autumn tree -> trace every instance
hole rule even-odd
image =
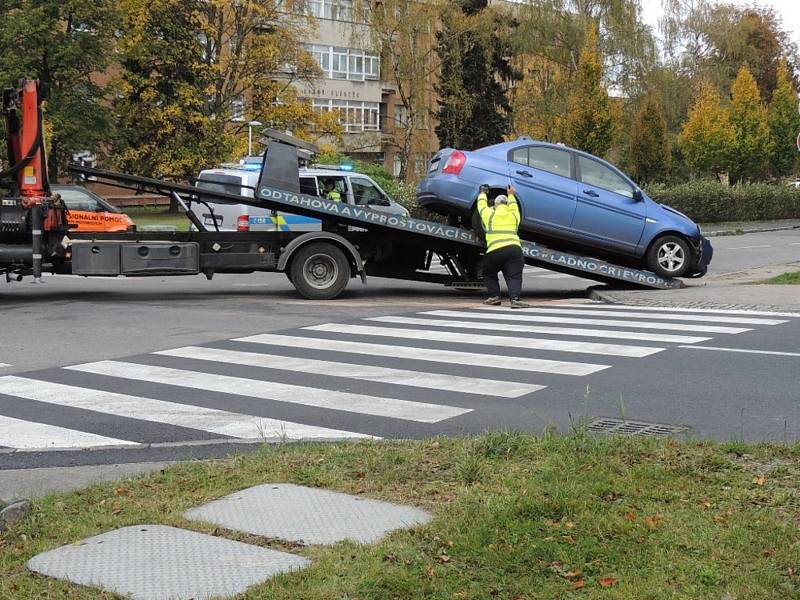
[[[650,96],[645,101],[643,106],[636,114],[633,120],[628,151],[628,162],[631,167],[631,174],[638,182],[651,182],[664,176],[668,171],[670,159],[670,145],[667,133],[667,125],[661,105],[656,98]]]
[[[116,95],[113,107],[118,124],[118,134],[112,157],[119,168],[159,177],[189,178],[196,175],[200,169],[222,160],[231,150],[232,142],[225,129],[226,118],[214,119],[208,113],[209,92],[214,87],[214,73],[205,62],[204,49],[199,40],[202,22],[200,16],[203,0],[121,0],[124,16],[118,45],[121,73],[115,85]]]
[[[729,170],[736,135],[727,109],[722,106],[721,98],[714,85],[709,82],[702,82],[696,99],[689,111],[688,119],[684,125],[678,139],[687,163],[696,174],[712,173],[719,176]]]
[[[614,121],[607,91],[603,81],[603,60],[597,46],[597,28],[591,24],[586,38],[586,42],[579,58],[577,75],[570,101],[566,121],[566,142],[575,147],[599,156],[604,156],[612,145],[614,130]]]
[[[791,68],[800,66],[796,45],[784,28],[778,13],[773,8],[750,5],[743,6],[733,2],[715,2],[711,0],[663,0],[664,16],[660,22],[665,41],[665,46],[670,62],[691,75],[712,81],[721,91],[729,88],[742,66],[747,65],[756,80],[762,97],[770,98],[776,84],[778,66],[782,58],[787,58]]]
[[[732,86],[731,93],[730,119],[735,135],[731,165],[731,174],[735,181],[749,180],[764,173],[771,150],[771,138],[766,109],[761,100],[756,80],[747,67],[743,66]]]
[[[310,88],[321,73],[318,63],[303,47],[303,41],[310,35],[313,23],[309,17],[289,12],[276,0],[206,0],[198,6],[199,39],[202,45],[202,65],[211,77],[211,87],[205,111],[211,118],[228,120],[228,130],[239,140],[244,140],[248,122],[257,121],[281,130],[288,129],[299,137],[316,141],[323,136],[340,137],[342,132],[335,113],[320,113],[313,110],[310,102],[301,99],[296,88],[299,82]],[[230,121],[231,116],[236,116],[236,120]]]
[[[48,166],[51,179],[56,180],[74,154],[85,151],[97,152],[113,131],[112,120],[107,106],[105,90],[96,83],[93,77],[96,73],[105,71],[111,61],[114,36],[118,23],[117,3],[112,0],[3,0],[0,5],[0,87],[16,87],[21,78],[38,78],[49,91],[45,114],[45,126],[51,133],[48,140]]]
[[[505,11],[488,7],[488,0],[461,0],[453,4],[443,13],[441,29],[436,33],[437,43],[436,51],[441,65],[439,81],[435,88],[439,98],[436,132],[442,146],[473,149],[501,142],[508,132],[511,109],[507,93],[510,84],[521,77],[511,64],[511,38],[516,23]]]
[[[320,75],[313,58],[299,46],[305,18],[281,14],[275,0],[122,0],[124,19],[118,46],[121,70],[116,86],[115,114],[121,126],[114,155],[120,167],[167,177],[191,178],[201,169],[243,152],[248,122],[256,121],[308,136],[342,132],[333,113],[325,115],[313,111],[310,102],[300,99],[294,83]]]
[[[400,117],[393,120],[391,128],[400,163],[399,179],[406,180],[410,173],[409,164],[413,153],[429,139],[430,129],[427,125],[429,118],[433,112],[433,88],[431,83],[433,75],[439,71],[439,62],[436,53],[436,40],[434,33],[440,21],[444,0],[428,0],[424,2],[410,2],[406,0],[384,0],[373,5],[370,11],[370,35],[373,47],[380,51],[383,59],[383,77],[394,89],[400,101],[401,110],[396,112]]]
[[[800,116],[797,111],[798,101],[797,93],[791,78],[787,62],[785,60],[780,63],[777,74],[777,84],[773,94],[769,112],[769,122],[772,140],[772,151],[769,163],[772,174],[779,177],[787,176],[793,173],[797,164],[798,152],[796,146],[796,137],[800,129]]]

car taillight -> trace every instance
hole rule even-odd
[[[240,215],[237,219],[237,231],[242,232],[246,232],[250,231],[249,216],[247,215]]]
[[[445,165],[442,171],[444,173],[458,175],[466,164],[466,156],[462,151],[456,150],[449,156]]]

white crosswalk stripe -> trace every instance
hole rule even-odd
[[[760,328],[781,326],[800,314],[627,306],[592,303],[537,303],[534,309],[519,311],[487,306],[419,311],[413,314],[366,317],[353,322],[319,324],[276,333],[257,334],[225,341],[227,345],[186,346],[153,352],[146,360],[108,360],[66,367],[70,384],[50,381],[47,372],[22,376],[0,376],[0,446],[15,452],[45,448],[141,447],[140,443],[123,438],[131,420],[140,423],[130,439],[143,439],[143,432],[167,443],[174,434],[166,425],[197,433],[197,443],[208,441],[208,434],[231,440],[283,437],[308,440],[406,436],[410,422],[423,425],[426,431],[451,431],[510,405],[528,411],[547,388],[643,360],[665,351],[680,352],[682,348],[795,357],[797,353],[703,345],[718,335],[733,336]],[[39,402],[59,407],[55,414],[70,414],[62,425],[37,422],[34,404],[26,409],[24,401]],[[556,279],[563,275],[532,266],[528,270],[533,278]],[[443,427],[439,423],[467,415],[467,420]],[[571,353],[575,360],[557,360],[552,353]],[[204,392],[200,406],[194,403],[191,390]],[[11,401],[14,413],[3,415],[5,403]],[[291,422],[280,418],[289,411]]]
[[[263,334],[236,339],[235,341],[317,350],[322,349],[376,356],[382,356],[422,361],[464,365],[479,367],[486,367],[488,363],[486,354],[391,345],[328,339],[312,338],[284,335]],[[491,368],[519,371],[549,373],[576,376],[585,376],[609,368],[609,365],[601,365],[519,357],[503,357],[503,361],[493,361]]]
[[[716,323],[722,323],[752,325],[776,325],[786,323],[786,320],[719,316],[693,315],[661,313],[633,312],[624,313],[625,318],[665,319],[670,320]],[[532,307],[526,310],[526,314],[535,313],[565,315],[583,315],[609,317],[617,317],[622,316],[618,312],[606,310],[584,309],[542,308]]]
[[[315,374],[323,373],[329,376],[358,379],[382,383],[464,393],[469,393],[512,398],[519,397],[545,388],[539,385],[449,375],[435,373],[311,359],[201,347],[185,347],[171,350],[155,352],[154,354],[168,356],[233,364],[278,369]]]
[[[89,448],[107,446],[119,446],[132,445],[136,443],[66,428],[14,418],[0,415],[0,446],[18,449],[72,448]]]
[[[18,377],[0,377],[0,393],[30,400],[124,417],[194,429],[231,437],[247,439],[284,436],[290,439],[334,439],[368,437],[361,434],[247,415],[142,397]]]
[[[426,316],[441,317],[452,317],[460,320],[423,319],[393,316],[369,318],[365,320],[392,323],[455,327],[470,329],[481,329],[527,333],[534,333],[582,337],[591,337],[685,344],[699,343],[713,339],[709,337],[685,336],[644,332],[636,332],[613,330],[583,329],[559,327],[536,326],[480,321],[494,318],[491,315],[462,311],[439,310],[419,313]],[[470,319],[478,319],[477,323]]]
[[[764,311],[738,309],[720,309],[677,307],[642,306],[634,305],[610,304],[594,302],[587,302],[585,303],[573,303],[569,304],[569,308],[582,309],[592,309],[599,308],[617,311],[639,311],[665,313],[688,313],[706,315],[722,315],[726,314],[733,315],[741,315],[788,318],[800,318],[800,313]],[[532,303],[536,306],[553,306],[552,302],[548,303]]]
[[[470,409],[388,398],[271,382],[267,385],[264,381],[179,369],[114,361],[100,361],[65,368],[72,370],[127,379],[131,379],[216,392],[350,412],[422,422],[433,423],[469,412]]]
[[[597,325],[611,327],[623,327],[662,330],[687,331],[702,333],[712,333],[735,334],[743,333],[752,330],[748,328],[727,327],[723,326],[697,325],[679,323],[667,323],[654,320],[645,322],[604,319],[589,319],[573,317],[560,317],[540,314],[539,315],[524,313],[510,309],[504,310],[491,307],[476,307],[475,310],[484,310],[493,315],[499,320],[506,320],[530,322],[540,322],[554,324]]]
[[[547,339],[458,333],[442,331],[431,331],[385,327],[378,327],[344,324],[326,324],[303,328],[307,330],[338,333],[388,337],[403,339],[419,339],[462,344],[485,345],[579,353],[596,354],[609,356],[644,357],[663,351],[663,348],[555,340]]]

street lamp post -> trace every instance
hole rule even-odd
[[[259,127],[263,125],[260,121],[250,121],[248,124],[248,156],[252,156],[253,150],[253,140],[252,131],[253,127]]]

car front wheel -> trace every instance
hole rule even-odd
[[[683,238],[673,235],[667,235],[659,238],[653,243],[647,255],[647,263],[650,269],[658,275],[665,278],[676,277],[682,277],[689,272],[692,261],[692,252],[689,245]]]

